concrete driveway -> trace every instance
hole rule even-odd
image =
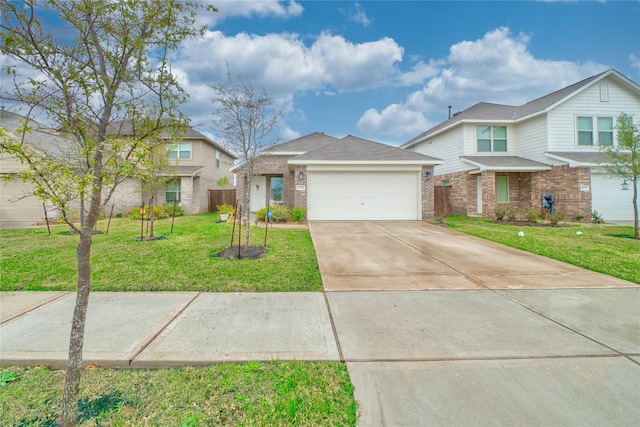
[[[309,224],[324,286],[326,291],[475,289],[514,289],[620,287],[636,286],[629,282],[515,249],[423,222],[313,222]]]
[[[358,426],[547,425],[579,426],[640,425],[640,327],[640,286],[422,222],[312,222],[310,227],[342,360],[346,361],[359,405]]]

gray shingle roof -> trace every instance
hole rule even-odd
[[[542,112],[604,76],[613,73],[621,78],[625,77],[611,69],[602,73],[595,75],[537,99],[531,101],[521,106],[513,106],[481,102],[455,115],[405,143],[401,147],[406,148],[423,139],[443,129],[448,128],[462,121],[485,120],[506,121],[504,120],[514,121],[538,113]]]
[[[338,140],[338,138],[318,132],[316,132],[311,134],[294,139],[275,146],[267,150],[271,153],[276,153],[280,152],[285,153],[303,153],[308,151]]]
[[[604,163],[608,160],[605,153],[597,152],[548,152],[548,154],[566,159],[572,162],[585,163],[589,164]]]
[[[515,156],[463,156],[462,159],[490,170],[501,170],[499,169],[514,171],[517,169],[529,170],[534,169],[546,170],[551,168],[551,165]]]
[[[442,163],[439,159],[380,143],[364,139],[349,135],[333,142],[320,145],[290,160],[291,164],[303,164],[307,162],[409,162],[414,162],[417,164],[431,164]]]

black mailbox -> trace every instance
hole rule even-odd
[[[554,207],[555,199],[554,194],[548,193],[542,195],[542,208],[549,210],[550,214],[554,215]]]

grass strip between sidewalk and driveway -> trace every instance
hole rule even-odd
[[[356,405],[346,366],[339,362],[271,362],[267,363],[250,362],[241,364],[216,365],[202,368],[148,370],[129,370],[85,369],[81,381],[79,405],[79,425],[107,425],[118,426],[141,425],[196,426],[229,425],[262,426],[267,425],[290,426],[354,426],[356,419]],[[63,372],[51,370],[45,367],[27,368],[4,368],[16,375],[15,379],[0,386],[0,417],[4,426],[32,425],[55,426]]]
[[[140,236],[140,220],[118,219],[111,222],[108,234],[96,234],[93,239],[92,256],[92,290],[97,291],[170,291],[261,292],[322,291],[322,282],[309,231],[304,228],[269,228],[267,238],[268,253],[260,259],[225,260],[212,256],[231,245],[232,225],[217,222],[218,214],[202,214],[175,218],[174,234],[170,234],[171,219],[156,220],[155,236],[162,236],[160,240],[140,242],[135,239]],[[74,291],[76,287],[76,248],[79,238],[69,234],[67,226],[54,226],[49,236],[45,227],[0,231],[0,291],[60,290]],[[251,245],[264,246],[264,227],[251,227]],[[98,231],[105,231],[107,222],[102,220]],[[244,245],[244,226],[241,239]]]
[[[602,224],[571,223],[556,227],[498,224],[487,218],[477,218],[455,215],[444,220],[453,229],[468,234],[571,264],[632,282],[640,284],[640,241],[632,239],[633,227]],[[522,231],[524,236],[517,235]]]

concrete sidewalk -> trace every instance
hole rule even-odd
[[[219,362],[255,360],[340,360],[324,296],[320,293],[118,293],[93,292],[90,297],[83,358],[85,363],[118,368],[148,368],[204,365]],[[75,293],[45,292],[2,292],[0,296],[1,323],[0,328],[0,362],[4,365],[28,365],[44,363],[56,368],[65,368],[67,356]]]

